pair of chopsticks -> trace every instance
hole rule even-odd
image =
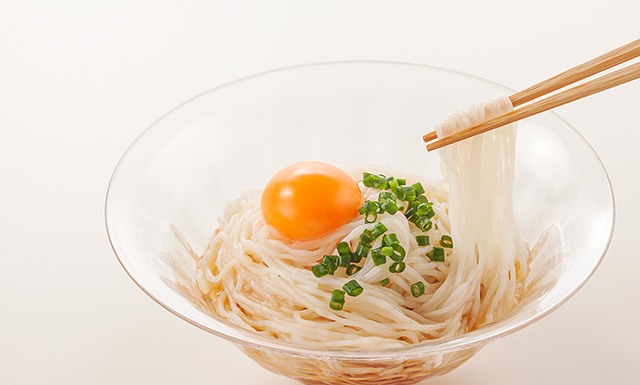
[[[436,131],[423,135],[423,139],[427,144],[427,150],[431,151],[537,114],[631,81],[640,78],[640,61],[621,69],[560,92],[541,100],[533,102],[522,107],[474,126],[467,128],[438,140]],[[606,70],[632,59],[640,56],[640,39],[637,40],[570,69],[553,77],[514,94],[508,97],[514,107],[522,105],[547,94]]]

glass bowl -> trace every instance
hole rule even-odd
[[[232,342],[263,367],[307,384],[409,384],[453,370],[491,341],[521,329],[557,308],[579,289],[594,272],[606,252],[613,232],[614,204],[610,181],[597,155],[575,129],[553,113],[545,113],[519,123],[514,200],[516,218],[523,238],[532,245],[546,226],[556,223],[562,234],[562,268],[555,285],[496,322],[453,339],[428,342],[404,348],[380,350],[323,349],[294,345],[263,337],[233,325],[209,313],[195,284],[195,262],[176,235],[176,228],[197,254],[202,254],[226,204],[240,196],[243,191],[263,187],[275,171],[301,160],[317,160],[340,166],[372,164],[441,179],[439,155],[427,152],[421,137],[452,112],[476,102],[510,94],[514,91],[486,80],[453,71],[413,64],[362,61],[312,64],[276,70],[244,78],[203,93],[167,113],[142,133],[128,149],[113,172],[106,199],[106,226],[112,246],[122,266],[139,287],[163,307],[193,325]]]

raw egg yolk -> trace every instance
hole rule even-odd
[[[266,223],[282,235],[293,240],[307,240],[316,239],[330,232],[351,221],[359,214],[358,210],[363,202],[363,196],[356,182],[344,171],[334,166],[319,162],[300,162],[289,166],[276,173],[266,186],[261,197],[261,210]]]

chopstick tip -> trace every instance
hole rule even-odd
[[[426,143],[431,141],[437,139],[437,133],[434,131],[424,135],[423,137],[423,141]]]

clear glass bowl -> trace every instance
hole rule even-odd
[[[377,350],[319,349],[293,345],[266,338],[237,327],[207,312],[194,282],[195,263],[172,231],[177,228],[197,253],[202,253],[226,203],[238,197],[245,190],[263,187],[275,171],[300,160],[318,160],[344,167],[370,163],[441,179],[438,154],[427,152],[420,137],[457,109],[498,96],[512,94],[512,90],[480,78],[427,66],[385,62],[334,62],[291,67],[244,78],[201,94],[166,114],[145,131],[128,149],[113,172],[106,199],[106,226],[112,246],[124,269],[143,291],[168,310],[197,327],[231,341],[263,367],[307,384],[411,384],[456,368],[491,341],[523,328],[557,308],[579,289],[594,272],[607,250],[613,231],[614,204],[611,186],[604,167],[588,143],[566,122],[551,112],[525,120],[519,124],[514,202],[519,227],[523,238],[533,244],[544,228],[556,223],[564,235],[562,273],[554,287],[495,323],[453,339],[425,343],[401,349]]]

